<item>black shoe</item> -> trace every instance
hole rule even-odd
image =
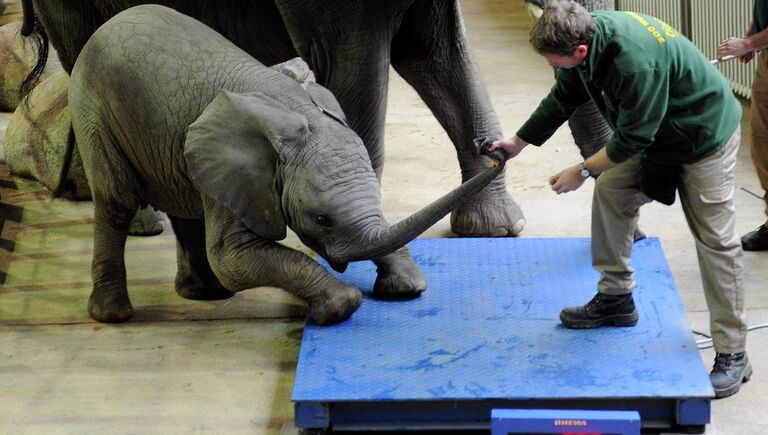
[[[768,228],[762,225],[755,230],[744,235],[741,239],[743,250],[748,251],[759,251],[768,250]]]
[[[723,398],[731,396],[738,392],[742,383],[748,381],[752,374],[752,368],[745,351],[738,353],[717,353],[715,359],[713,368],[709,376],[717,398]]]
[[[569,307],[562,310],[560,314],[560,319],[563,325],[568,328],[581,329],[594,328],[606,325],[619,326],[635,326],[639,318],[638,311],[635,306],[631,293],[624,295],[609,295],[598,293],[590,302],[583,306]]]

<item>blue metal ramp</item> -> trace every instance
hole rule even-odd
[[[335,430],[422,429],[490,429],[491,409],[509,408],[638,410],[645,429],[709,424],[711,400],[714,396],[658,239],[647,239],[634,244],[633,262],[638,285],[634,296],[641,315],[637,327],[570,330],[561,326],[558,315],[563,306],[582,305],[594,295],[598,274],[591,268],[590,239],[418,239],[408,246],[427,279],[430,287],[421,297],[408,301],[380,301],[369,297],[377,274],[371,262],[354,263],[338,278],[367,292],[363,305],[349,320],[329,328],[306,323],[292,397],[297,427],[309,429],[331,427]]]

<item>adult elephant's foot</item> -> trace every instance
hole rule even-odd
[[[493,190],[486,188],[451,213],[451,230],[459,236],[468,237],[506,237],[518,235],[525,227],[526,221],[522,211],[508,193],[505,188]]]
[[[231,298],[235,293],[225,288],[214,275],[203,277],[193,273],[183,273],[180,269],[176,276],[175,283],[176,292],[183,298],[195,300],[218,300]]]
[[[90,296],[88,304],[88,312],[93,319],[102,322],[109,323],[124,322],[133,317],[133,309],[126,289],[115,291],[116,290],[98,289],[95,288]]]
[[[165,228],[165,217],[164,213],[155,210],[150,206],[138,209],[137,213],[131,222],[129,228],[129,234],[135,236],[151,236],[159,234],[163,232]]]
[[[404,247],[389,255],[373,261],[377,266],[377,277],[374,285],[373,296],[380,299],[411,299],[417,297],[427,289],[427,282],[423,274],[414,261],[407,247]]]
[[[312,320],[319,325],[329,325],[337,323],[347,319],[358,309],[362,302],[362,293],[356,288],[337,282],[336,286],[328,290],[328,292],[321,296],[316,296],[309,301],[309,306]]]

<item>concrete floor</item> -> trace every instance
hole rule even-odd
[[[304,304],[277,289],[251,289],[223,302],[195,302],[182,299],[173,292],[175,240],[169,230],[157,237],[128,239],[126,262],[136,317],[127,324],[106,325],[93,322],[85,312],[90,288],[92,204],[54,200],[35,183],[11,179],[4,165],[0,166],[0,225],[0,433],[295,433],[290,395],[303,324]],[[506,135],[513,134],[550,88],[553,74],[543,59],[533,54],[526,41],[530,22],[521,2],[505,0],[464,1],[466,26],[478,62]],[[459,183],[458,167],[448,138],[415,93],[393,72],[387,122],[387,163],[383,181],[383,208],[389,221],[398,221]],[[581,159],[565,126],[543,148],[530,148],[508,165],[507,184],[529,220],[522,237],[589,237],[591,180],[579,190],[559,197],[549,190],[547,177]],[[650,236],[660,237],[693,328],[708,331],[707,315],[693,243],[678,203],[671,207],[654,204],[643,207],[640,225]],[[768,330],[750,333],[748,347],[756,374],[736,397],[712,402],[712,421],[706,434],[768,434],[768,378]],[[760,192],[744,140],[738,163],[737,228],[740,234],[753,229],[765,219],[762,201],[748,192]],[[749,323],[768,323],[768,253],[745,253]],[[451,237],[447,218],[428,230],[422,237]],[[712,349],[700,353],[706,367],[712,366]],[[10,116],[0,113],[0,138]],[[285,243],[298,248],[302,246],[293,235]]]

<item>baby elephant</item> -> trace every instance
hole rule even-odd
[[[88,307],[91,317],[102,322],[127,321],[134,313],[127,293],[124,250],[128,226],[139,205],[147,203],[168,214],[177,238],[178,269],[175,283],[178,294],[192,299],[222,299],[248,287],[271,286],[282,288],[306,300],[315,323],[330,324],[346,319],[361,305],[361,291],[340,282],[305,254],[276,243],[285,237],[288,225],[306,245],[324,257],[338,271],[351,261],[374,258],[379,268],[375,292],[391,297],[416,296],[427,284],[404,245],[489,182],[502,166],[484,172],[397,225],[388,226],[380,210],[380,185],[362,141],[347,125],[344,115],[332,93],[312,82],[306,89],[286,75],[266,67],[202,23],[157,4],[130,8],[107,21],[87,42],[72,71],[69,98],[73,125],[94,202],[95,219],[92,273],[94,284]]]

